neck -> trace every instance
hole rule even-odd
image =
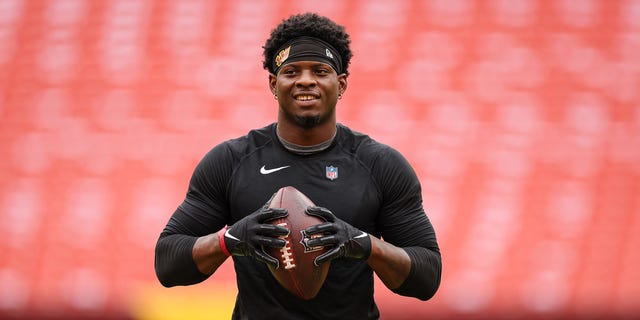
[[[291,143],[302,146],[313,146],[331,140],[336,134],[337,130],[335,121],[329,121],[310,128],[306,128],[295,125],[285,121],[278,121],[277,126],[277,133],[279,138]]]
[[[276,133],[279,140],[284,147],[289,151],[299,155],[309,155],[313,154],[318,153],[325,150],[331,146],[337,134],[337,128],[334,132],[333,136],[329,139],[317,144],[311,145],[299,145],[288,141],[281,137],[277,128],[276,129]]]

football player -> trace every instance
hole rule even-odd
[[[264,68],[269,72],[268,85],[278,105],[277,122],[251,131],[247,135],[218,144],[207,153],[194,170],[185,199],[174,212],[157,241],[155,263],[157,277],[164,286],[189,285],[205,281],[230,255],[233,259],[238,289],[233,319],[378,319],[379,311],[374,300],[374,272],[390,290],[398,294],[428,301],[436,292],[441,280],[441,257],[434,230],[423,209],[420,182],[407,160],[393,148],[336,122],[336,106],[348,87],[349,66],[352,55],[349,36],[343,27],[323,16],[308,13],[290,16],[277,25],[264,45]],[[286,210],[265,206],[272,195],[283,186],[293,186],[309,197],[318,206],[308,208],[306,212],[325,221],[304,230],[310,236],[308,246],[322,246],[331,249],[316,259],[316,264],[331,262],[327,278],[316,297],[308,301],[302,300],[280,286],[270,273],[267,265],[277,265],[277,259],[265,252],[264,247],[282,248],[285,244],[280,237],[290,232],[285,227],[273,225],[267,222],[287,215]]]

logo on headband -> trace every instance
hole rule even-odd
[[[325,51],[326,56],[332,59],[334,59],[334,58],[332,54],[328,48],[326,48]]]
[[[276,67],[280,67],[289,56],[289,54],[291,46],[288,47],[280,51],[275,58]]]

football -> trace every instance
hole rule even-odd
[[[304,228],[323,222],[320,218],[305,214],[306,207],[315,205],[308,197],[294,187],[288,186],[278,190],[271,200],[269,207],[274,208],[285,208],[288,212],[288,216],[271,221],[272,224],[284,226],[290,230],[289,235],[280,237],[286,241],[285,247],[279,249],[275,248],[265,248],[266,252],[279,260],[279,264],[277,268],[269,266],[270,271],[274,277],[282,286],[295,295],[305,300],[311,299],[315,297],[325,281],[329,268],[330,262],[324,263],[319,266],[314,266],[314,259],[328,250],[323,247],[308,247],[305,241],[309,239],[304,233]]]

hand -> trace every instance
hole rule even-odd
[[[275,208],[269,208],[265,205],[253,213],[245,217],[229,227],[225,232],[222,241],[224,241],[224,246],[230,255],[241,256],[251,256],[262,262],[269,264],[277,268],[280,265],[278,260],[265,252],[264,247],[283,248],[287,242],[279,237],[289,235],[289,230],[282,226],[273,225],[266,222],[281,218],[288,215],[287,209]]]
[[[338,258],[349,258],[366,260],[369,256],[371,252],[371,240],[368,234],[339,219],[328,209],[321,207],[310,207],[305,210],[307,214],[318,217],[327,221],[322,223],[306,228],[305,233],[311,237],[307,242],[308,246],[312,247],[321,246],[334,246],[332,249],[319,256],[314,260],[314,264],[317,266],[325,262]],[[318,234],[319,236],[314,238],[310,236]]]

